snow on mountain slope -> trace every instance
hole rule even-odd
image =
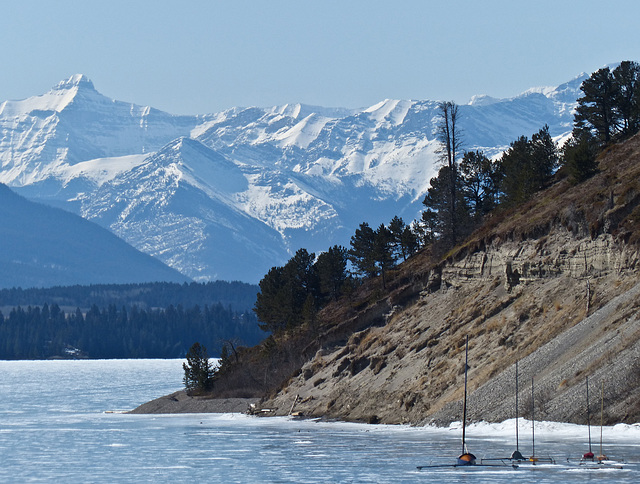
[[[370,114],[370,119],[375,121],[379,124],[375,127],[379,128],[384,125],[389,126],[397,126],[403,123],[412,103],[410,101],[390,100],[386,100],[362,111]]]
[[[6,101],[0,105],[0,165],[2,169],[0,181],[15,186],[29,185],[53,176],[51,169],[66,164],[71,165],[88,160],[153,152],[176,137],[189,134],[192,129],[207,118],[194,116],[174,116],[151,108],[109,99],[96,91],[91,81],[82,75],[75,75],[57,85],[45,94],[20,101]]]
[[[73,165],[60,165],[50,172],[64,184],[68,183],[75,179],[83,178],[98,186],[112,179],[119,174],[130,170],[142,163],[148,155],[140,154],[117,157],[98,158],[77,163]]]
[[[195,279],[224,278],[256,282],[271,266],[284,263],[299,246],[317,252],[335,244],[347,245],[355,229],[363,220],[376,227],[398,214],[409,221],[418,215],[430,179],[438,172],[437,136],[438,103],[434,101],[386,100],[365,109],[322,108],[298,104],[261,108],[235,108],[205,116],[178,116],[105,98],[85,76],[74,76],[40,97],[2,103],[0,111],[0,178],[27,196],[63,206],[103,225],[139,248]],[[584,75],[555,88],[535,88],[509,100],[478,96],[459,108],[464,149],[480,149],[490,156],[497,155],[521,135],[530,136],[547,123],[553,136],[559,138],[571,131],[572,114]]]
[[[412,157],[425,157],[433,161],[434,143],[432,118],[436,115],[437,103],[429,103],[429,116],[416,116],[414,111],[424,111],[424,106],[409,102],[387,101],[369,110],[360,111],[341,118],[325,118],[318,116],[310,116],[300,119],[294,115],[288,116],[278,111],[253,108],[232,112],[229,116],[209,124],[207,129],[196,136],[201,142],[238,162],[249,166],[276,167],[283,171],[300,173],[337,179],[354,175],[362,178],[362,184],[384,189],[385,196],[404,196],[407,191],[423,192],[428,185],[429,178],[435,171],[432,166],[418,167]],[[406,184],[409,179],[412,183],[397,194],[396,189],[399,182]],[[398,160],[404,160],[401,164],[402,169],[398,170]]]
[[[108,228],[128,242],[196,280],[220,279],[257,281],[270,267],[270,261],[281,260],[287,256],[279,233],[235,207],[234,195],[248,187],[248,181],[235,165],[198,142],[187,138],[178,138],[131,170],[122,173],[100,186],[96,191],[81,198],[83,216]]]
[[[285,147],[294,146],[305,150],[311,142],[316,138],[324,127],[331,119],[322,117],[316,114],[311,114],[288,129],[279,131],[273,139],[281,141],[279,147]]]

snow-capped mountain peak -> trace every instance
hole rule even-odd
[[[174,138],[187,135],[207,117],[177,116],[133,104],[111,100],[96,91],[92,82],[85,75],[77,74],[59,83],[47,93],[20,101],[6,101],[0,107],[0,167],[0,181],[14,186],[22,186],[41,182],[54,174],[48,167],[57,166],[55,173],[63,173],[65,166],[92,160],[142,154],[155,151]]]
[[[19,118],[23,118],[30,115],[34,117],[42,119],[63,111],[75,98],[79,89],[87,89],[97,94],[91,81],[83,75],[75,75],[68,79],[57,84],[50,90],[46,93],[38,96],[34,96],[23,100],[11,101],[5,101],[0,108],[0,115],[4,118],[12,117]]]
[[[294,104],[287,104],[280,106],[274,106],[273,108],[269,108],[265,111],[275,114],[279,114],[293,118],[298,119],[307,117],[311,114],[315,114],[323,117],[334,118],[339,118],[353,115],[359,111],[355,109],[325,107],[296,103]]]
[[[76,74],[68,79],[60,82],[45,94],[28,98],[24,100],[7,102],[5,108],[11,110],[14,116],[20,116],[33,115],[37,117],[42,117],[55,112],[59,113],[72,104],[80,92],[85,96],[91,96],[94,101],[98,98],[104,97],[96,91],[92,81],[84,75],[80,74]]]
[[[482,94],[484,95],[473,95],[468,104],[472,106],[486,106],[500,102],[500,100],[490,96]]]
[[[69,78],[60,82],[53,87],[53,90],[66,90],[76,88],[95,90],[93,83],[88,77],[83,74],[75,74]]]
[[[156,154],[148,158],[148,163],[162,164],[166,167],[170,165],[174,167],[180,178],[184,180],[191,185],[205,192],[212,198],[224,198],[228,200],[230,195],[242,192],[248,188],[248,182],[239,167],[220,154],[204,145],[198,141],[187,137],[181,137],[166,145]]]
[[[397,126],[403,123],[406,116],[413,103],[407,100],[393,100],[387,99],[364,110],[363,113],[368,113],[371,119],[380,124],[386,123],[391,126]]]

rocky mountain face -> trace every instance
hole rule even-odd
[[[437,172],[437,102],[387,100],[365,109],[352,110],[293,105],[268,108],[235,108],[219,113],[201,116],[174,116],[151,108],[112,100],[100,94],[86,77],[77,75],[59,84],[46,94],[21,101],[6,101],[0,105],[0,180],[25,196],[70,210],[113,231],[126,241],[195,280],[224,279],[257,282],[271,266],[284,263],[300,246],[317,253],[335,244],[347,245],[356,227],[364,220],[374,227],[398,215],[409,221],[417,216],[430,179]],[[553,136],[561,138],[571,130],[573,109],[584,75],[556,88],[534,89],[512,99],[493,99],[483,95],[460,107],[465,149],[480,149],[493,156],[521,135],[531,135],[547,123]]]
[[[605,421],[630,423],[640,421],[640,186],[640,134],[611,150],[600,159],[601,174],[574,188],[563,178],[519,209],[493,216],[488,223],[444,261],[433,261],[424,251],[402,265],[393,276],[385,293],[374,282],[347,303],[326,308],[316,341],[306,346],[300,368],[263,404],[284,415],[293,409],[306,415],[391,423],[447,423],[461,419],[465,338],[469,336],[469,417],[473,420],[501,421],[515,416],[515,363],[519,362],[520,415],[531,417],[532,397],[537,419],[586,423],[586,376],[590,379],[593,395],[604,380]]]

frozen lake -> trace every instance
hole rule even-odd
[[[90,483],[125,482],[272,482],[276,483],[349,482],[467,482],[471,479],[486,482],[596,482],[640,482],[640,425],[620,425],[604,428],[605,453],[612,458],[624,459],[627,463],[623,469],[588,469],[566,463],[567,457],[578,457],[588,450],[587,427],[544,422],[536,424],[536,454],[553,456],[559,465],[512,468],[445,468],[417,470],[416,465],[453,463],[461,449],[459,424],[446,429],[337,423],[281,418],[257,418],[237,414],[133,415],[117,413],[181,388],[182,375],[181,360],[92,360],[88,361],[0,361],[0,482],[77,482]],[[478,458],[508,456],[515,448],[514,421],[499,424],[477,424],[467,428],[468,447]],[[526,455],[530,454],[530,422],[520,421],[520,450]],[[600,429],[592,427],[594,452],[598,453]]]

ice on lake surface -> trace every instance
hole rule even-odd
[[[370,425],[281,418],[259,418],[236,414],[136,415],[118,413],[181,388],[183,374],[180,360],[87,360],[81,361],[0,361],[0,481],[21,483],[46,481],[95,483],[118,482],[272,482],[276,483],[349,482],[487,482],[607,482],[640,482],[640,425],[620,425],[604,428],[604,451],[611,458],[626,461],[622,469],[588,469],[567,461],[567,457],[578,457],[588,450],[587,427],[546,422],[535,423],[536,454],[552,456],[559,463],[554,466],[452,468],[416,469],[417,465],[452,464],[461,450],[461,431],[459,422],[446,428]],[[473,424],[466,429],[469,448],[478,458],[508,456],[515,448],[514,424],[513,420],[497,424]],[[531,423],[520,419],[520,449],[526,457],[531,451]],[[591,427],[593,450],[598,454],[600,427]]]

